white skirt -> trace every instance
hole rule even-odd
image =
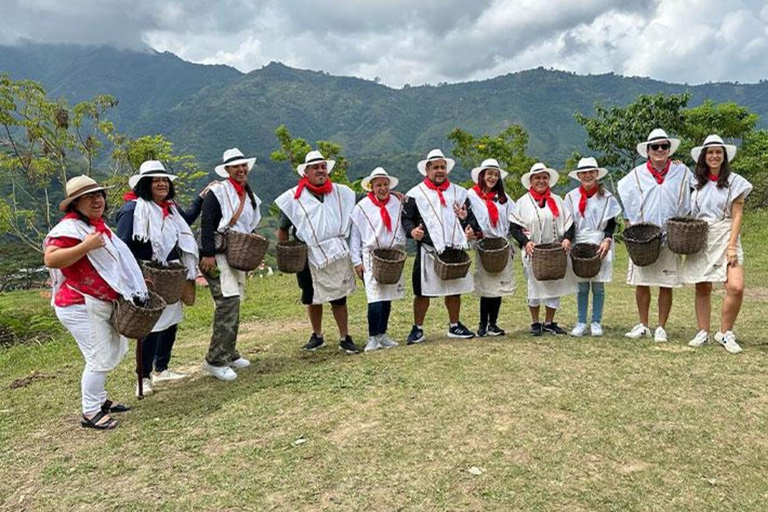
[[[475,289],[475,295],[479,297],[484,297],[491,298],[507,296],[514,294],[516,287],[514,272],[514,249],[511,244],[509,247],[509,260],[503,271],[499,273],[489,273],[484,269],[480,260],[479,252],[475,251],[475,271],[474,275]]]
[[[732,219],[726,219],[709,224],[706,244],[703,250],[695,254],[686,256],[683,266],[683,282],[689,284],[704,282],[725,282],[727,278],[727,251],[732,223]],[[740,238],[737,241],[737,257],[740,266],[744,264],[744,256]]]
[[[629,257],[628,261],[627,284],[635,286],[654,286],[672,288],[681,286],[682,268],[681,257],[673,252],[663,243],[658,260],[653,264],[643,267],[637,267]]]
[[[312,279],[314,295],[313,295],[312,304],[316,305],[343,298],[353,293],[355,289],[355,276],[350,257],[348,255],[332,262],[322,268],[318,268],[308,262]]]
[[[421,244],[420,250],[421,262],[420,268],[421,290],[422,296],[431,297],[458,295],[472,292],[474,289],[474,280],[471,272],[467,272],[466,276],[460,279],[446,280],[440,279],[434,269],[434,260],[436,257],[436,253],[433,247]]]
[[[576,293],[578,289],[578,284],[573,273],[570,257],[567,258],[567,267],[564,279],[549,281],[538,281],[534,276],[531,267],[531,258],[524,254],[523,261],[523,268],[525,277],[527,281],[528,297],[529,301],[533,300],[552,299],[557,298]]]
[[[365,247],[362,252],[364,272],[364,284],[368,303],[401,299],[405,296],[405,271],[403,271],[398,282],[391,285],[383,285],[377,282],[373,275],[373,262],[372,251]]]

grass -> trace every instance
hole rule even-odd
[[[109,394],[134,406],[115,431],[103,434],[78,427],[80,360],[74,341],[55,330],[49,343],[16,346],[0,351],[0,508],[11,510],[90,509],[131,510],[764,510],[768,495],[765,472],[768,467],[768,397],[763,391],[768,375],[765,317],[768,299],[767,212],[750,215],[745,230],[748,292],[737,327],[745,352],[732,357],[715,345],[690,350],[685,343],[695,332],[692,289],[676,291],[668,345],[622,339],[621,334],[636,321],[632,289],[621,283],[627,255],[620,249],[614,284],[609,284],[604,339],[529,338],[522,277],[518,275],[518,294],[503,303],[501,324],[510,333],[506,338],[460,341],[444,339],[446,313],[436,300],[427,316],[427,344],[347,357],[332,346],[309,355],[298,351],[309,333],[293,275],[251,280],[243,311],[239,347],[255,364],[232,383],[221,383],[196,371],[208,345],[211,298],[201,289],[196,307],[188,310],[174,353],[173,367],[195,372],[184,384],[166,386],[142,402],[133,399],[132,358],[128,358],[108,379]],[[359,290],[350,301],[351,332],[358,342],[365,341],[365,295]],[[412,323],[409,299],[394,304],[391,332],[402,340]],[[46,312],[47,302],[35,294],[2,296],[3,306]],[[574,297],[566,299],[557,319],[568,327],[574,325]],[[478,300],[467,297],[462,317],[469,326],[476,324]],[[332,319],[327,311],[326,331],[332,340]],[[716,311],[723,294],[715,296]]]

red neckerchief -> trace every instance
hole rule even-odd
[[[378,200],[378,199],[373,192],[369,192],[368,197],[374,205],[378,207],[381,215],[382,220],[385,226],[390,233],[392,230],[392,226],[391,217],[386,207],[391,197],[392,196],[387,196],[386,200],[382,201]]]
[[[242,185],[230,177],[228,179],[231,184],[232,184],[236,191],[236,192],[240,198],[243,198],[245,194],[245,190],[244,185]]]
[[[95,231],[107,235],[111,240],[112,234],[111,230],[107,227],[102,216],[101,218],[94,220],[89,218],[89,224],[95,228]],[[78,220],[82,220],[78,214],[74,212],[71,212],[64,216],[62,220],[67,219]]]
[[[162,209],[163,217],[164,218],[168,217],[171,213],[170,208],[175,204],[173,201],[165,200],[160,203],[155,203]],[[126,201],[134,201],[138,199],[138,197],[133,191],[129,191],[122,197]]]
[[[545,192],[541,194],[537,193],[532,187],[529,192],[535,201],[541,206],[546,202],[553,215],[555,218],[559,217],[559,210],[556,203],[555,199],[551,196],[551,191],[548,187]]]
[[[425,178],[423,182],[428,189],[432,190],[437,191],[440,201],[442,206],[447,206],[445,199],[442,193],[447,190],[450,185],[449,179],[446,179],[441,185],[437,185],[427,178]]]
[[[309,180],[306,176],[299,181],[297,189],[293,199],[298,199],[301,195],[302,192],[305,187],[309,190],[316,195],[326,195],[332,192],[333,188],[333,184],[330,178],[327,179],[323,185],[319,186],[312,185]]]
[[[579,211],[584,218],[587,204],[587,199],[595,195],[599,188],[600,187],[596,186],[590,191],[586,190],[583,185],[580,185],[579,190],[581,194],[579,204]]]
[[[499,211],[497,206],[494,200],[496,196],[496,191],[491,191],[487,193],[482,192],[481,187],[477,184],[472,188],[477,194],[485,203],[488,210],[491,223],[493,227],[497,226],[499,218]]]
[[[715,175],[710,173],[709,176],[709,180],[712,182],[717,182],[719,178],[719,174]]]
[[[649,159],[646,163],[647,168],[653,176],[659,185],[663,184],[663,183],[671,165],[671,160],[668,160],[663,170],[659,172],[653,166]]]

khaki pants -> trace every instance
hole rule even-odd
[[[212,366],[224,366],[241,356],[236,349],[236,345],[239,323],[240,296],[226,297],[222,296],[220,278],[213,278],[206,276],[211,294],[215,303],[215,308],[213,322],[213,330],[206,360]]]

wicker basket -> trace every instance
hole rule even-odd
[[[707,241],[708,223],[704,220],[687,217],[675,217],[668,220],[666,225],[667,231],[667,241],[669,249],[674,253],[684,255],[689,255],[697,253],[703,249]]]
[[[150,291],[148,303],[142,307],[126,300],[121,296],[115,301],[115,305],[112,316],[112,322],[114,327],[119,333],[127,338],[136,339],[142,339],[151,333],[152,329],[159,319],[167,303],[157,293]]]
[[[561,244],[557,243],[548,243],[546,244],[539,244],[534,246],[532,260],[532,269],[535,279],[539,281],[546,281],[564,279],[567,268],[567,256]]]
[[[397,284],[401,277],[406,258],[406,252],[400,249],[387,249],[379,248],[372,251],[372,271],[374,279],[380,284],[385,285]]]
[[[187,280],[184,285],[182,294],[181,299],[184,305],[189,306],[194,306],[196,299],[196,282],[193,280]]]
[[[234,269],[244,271],[254,271],[261,263],[266,253],[269,243],[268,239],[258,234],[237,232],[231,230],[226,232],[226,254],[227,264]]]
[[[294,240],[277,244],[277,249],[276,253],[278,269],[284,273],[299,273],[304,269],[307,263],[307,247],[305,243]]]
[[[598,253],[599,247],[597,244],[587,243],[577,243],[572,248],[570,254],[574,274],[580,278],[589,279],[593,278],[599,274],[602,266],[602,259]]]
[[[623,231],[624,240],[627,250],[632,261],[636,266],[641,267],[647,266],[656,262],[659,256],[661,247],[661,228],[655,224],[647,223],[639,223],[631,226]]]
[[[186,282],[188,270],[185,265],[178,263],[169,263],[168,266],[164,266],[160,263],[154,262],[143,262],[141,266],[145,279],[150,280],[152,290],[159,295],[168,304],[173,304],[177,302],[181,299],[185,282]]]
[[[508,241],[504,238],[484,238],[477,243],[476,248],[480,258],[480,263],[487,273],[500,273],[505,269],[508,263],[510,254]]]
[[[442,280],[451,280],[465,278],[471,265],[471,259],[466,251],[461,249],[447,248],[441,253],[434,256],[434,269],[438,276]]]

